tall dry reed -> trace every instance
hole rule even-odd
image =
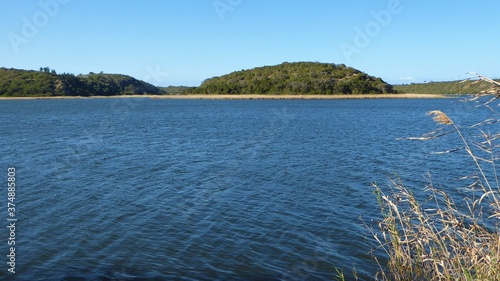
[[[386,195],[380,186],[374,184],[374,190],[377,195],[384,219],[378,223],[378,230],[372,228],[372,233],[379,245],[374,251],[374,258],[380,266],[376,279],[383,280],[500,280],[500,187],[496,164],[499,146],[496,141],[500,139],[500,132],[492,134],[480,129],[483,125],[499,122],[500,120],[489,119],[474,126],[482,136],[482,141],[476,142],[467,139],[458,125],[442,111],[436,110],[428,113],[441,128],[416,139],[428,141],[452,132],[456,134],[462,143],[467,156],[471,158],[476,176],[475,182],[469,188],[479,195],[471,198],[464,198],[465,204],[457,204],[449,192],[435,186],[429,176],[427,185],[423,190],[428,199],[421,203],[415,194],[398,179],[391,179],[390,190]],[[499,98],[500,83],[479,75],[477,80],[492,83],[492,89],[475,95],[471,100],[478,100],[487,94],[492,98],[482,104],[487,106]],[[388,258],[388,262],[381,262],[375,253],[381,250]]]

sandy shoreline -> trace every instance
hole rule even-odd
[[[261,95],[250,94],[246,95],[131,95],[109,96],[94,96],[90,97],[76,96],[39,97],[0,97],[0,100],[32,100],[55,99],[90,99],[113,98],[140,98],[163,99],[201,99],[224,100],[257,100],[280,99],[301,100],[305,99],[310,100],[342,99],[399,99],[438,98],[445,98],[450,97],[445,95],[423,94],[378,94],[356,95]]]

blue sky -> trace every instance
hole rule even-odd
[[[314,61],[345,64],[395,84],[399,83],[463,79],[466,72],[473,71],[495,78],[500,78],[499,34],[500,20],[497,13],[500,9],[500,1],[368,0],[358,1],[316,0],[113,0],[2,0],[0,12],[0,66],[27,69],[36,69],[47,66],[59,72],[79,73],[98,72],[127,74],[160,86],[175,85],[198,86],[204,79],[238,70],[295,61]]]

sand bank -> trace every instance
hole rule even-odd
[[[111,98],[140,98],[163,99],[202,99],[225,100],[246,100],[289,99],[293,100],[300,99],[314,100],[337,99],[398,99],[405,98],[409,99],[428,98],[443,98],[450,97],[445,95],[423,94],[377,94],[355,95],[263,95],[249,94],[247,95],[143,95],[99,96],[86,97],[76,96],[41,97],[0,97],[0,100],[29,100],[52,99],[88,99]]]

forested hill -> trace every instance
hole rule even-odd
[[[0,68],[0,96],[16,96],[20,97],[27,96],[103,96],[126,95],[159,94],[164,94],[163,90],[143,81],[138,80],[130,76],[117,74],[97,74],[91,73],[87,75],[57,74],[48,68],[41,68],[40,71],[33,71],[12,69]]]
[[[372,94],[395,93],[392,85],[386,83],[380,78],[374,77],[353,68],[343,65],[312,62],[285,63],[279,65],[259,67],[249,70],[237,71],[224,76],[211,78],[204,81],[201,86],[190,90],[192,93],[201,94],[318,94]]]

